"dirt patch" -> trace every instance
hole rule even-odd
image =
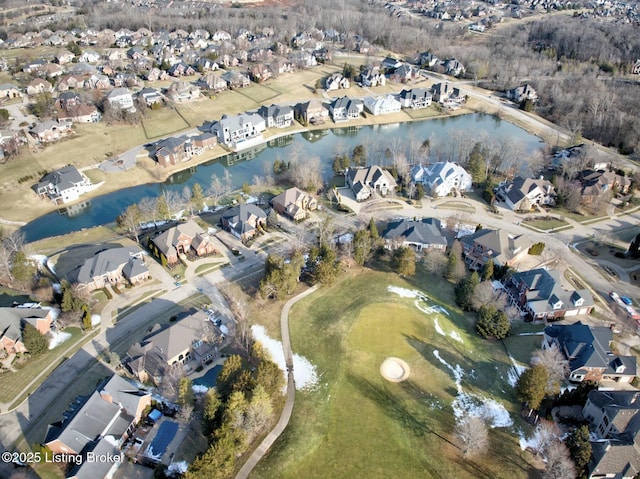
[[[387,380],[391,382],[401,382],[407,379],[410,375],[410,369],[408,364],[404,361],[398,358],[392,357],[387,357],[380,366],[381,375]]]

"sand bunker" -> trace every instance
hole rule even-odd
[[[409,365],[404,361],[398,358],[392,357],[387,357],[380,366],[380,372],[383,377],[389,381],[394,382],[400,382],[408,379],[410,372]]]

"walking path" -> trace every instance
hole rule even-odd
[[[293,354],[291,349],[288,322],[289,311],[294,304],[317,290],[317,285],[291,299],[286,303],[281,313],[281,319],[280,317],[282,342],[288,374],[288,379],[285,405],[278,421],[274,428],[254,451],[237,474],[235,479],[246,479],[257,464],[281,434],[287,426],[291,416],[295,399],[295,385],[293,373]]]

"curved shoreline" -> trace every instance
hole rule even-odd
[[[21,214],[35,212],[35,215],[28,214],[22,217],[27,221],[21,222],[6,220],[6,224],[30,223],[40,217],[67,207],[124,189],[149,184],[158,184],[166,182],[170,177],[184,171],[219,159],[236,152],[225,150],[220,145],[217,152],[205,155],[201,158],[196,157],[168,168],[161,168],[154,162],[152,171],[149,166],[139,163],[153,161],[149,156],[136,161],[136,166],[124,172],[110,173],[104,173],[105,177],[103,185],[81,196],[78,201],[60,206],[56,206],[48,200],[41,200],[49,203],[48,207],[41,209],[28,209]],[[498,112],[491,112],[484,108],[471,108],[466,104],[462,109],[445,114],[439,114],[422,118],[412,118],[402,109],[404,118],[397,118],[398,114],[375,116],[369,113],[357,120],[337,124],[330,120],[320,125],[314,125],[281,131],[275,131],[273,135],[266,137],[256,145],[263,145],[273,140],[286,136],[309,132],[348,128],[409,123],[436,120],[440,120],[473,114],[480,114],[492,116],[509,123],[546,142],[545,138],[537,131],[524,127],[509,116],[501,117]],[[116,175],[127,174],[127,179],[136,178],[133,182],[127,183],[125,187],[118,183]],[[193,131],[192,127],[172,133],[166,137],[177,136]],[[143,145],[136,145],[128,150],[140,149]]]

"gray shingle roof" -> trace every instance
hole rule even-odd
[[[80,283],[88,283],[92,282],[94,278],[117,271],[132,260],[135,255],[139,255],[143,252],[136,246],[129,246],[127,247],[113,248],[98,252],[92,257],[87,259],[81,266],[70,273],[71,280]]]
[[[421,244],[425,246],[432,245],[447,245],[447,241],[441,233],[441,229],[440,220],[429,218],[418,221],[408,220],[401,220],[389,223],[382,235],[385,240],[395,240],[402,237],[405,242]]]

